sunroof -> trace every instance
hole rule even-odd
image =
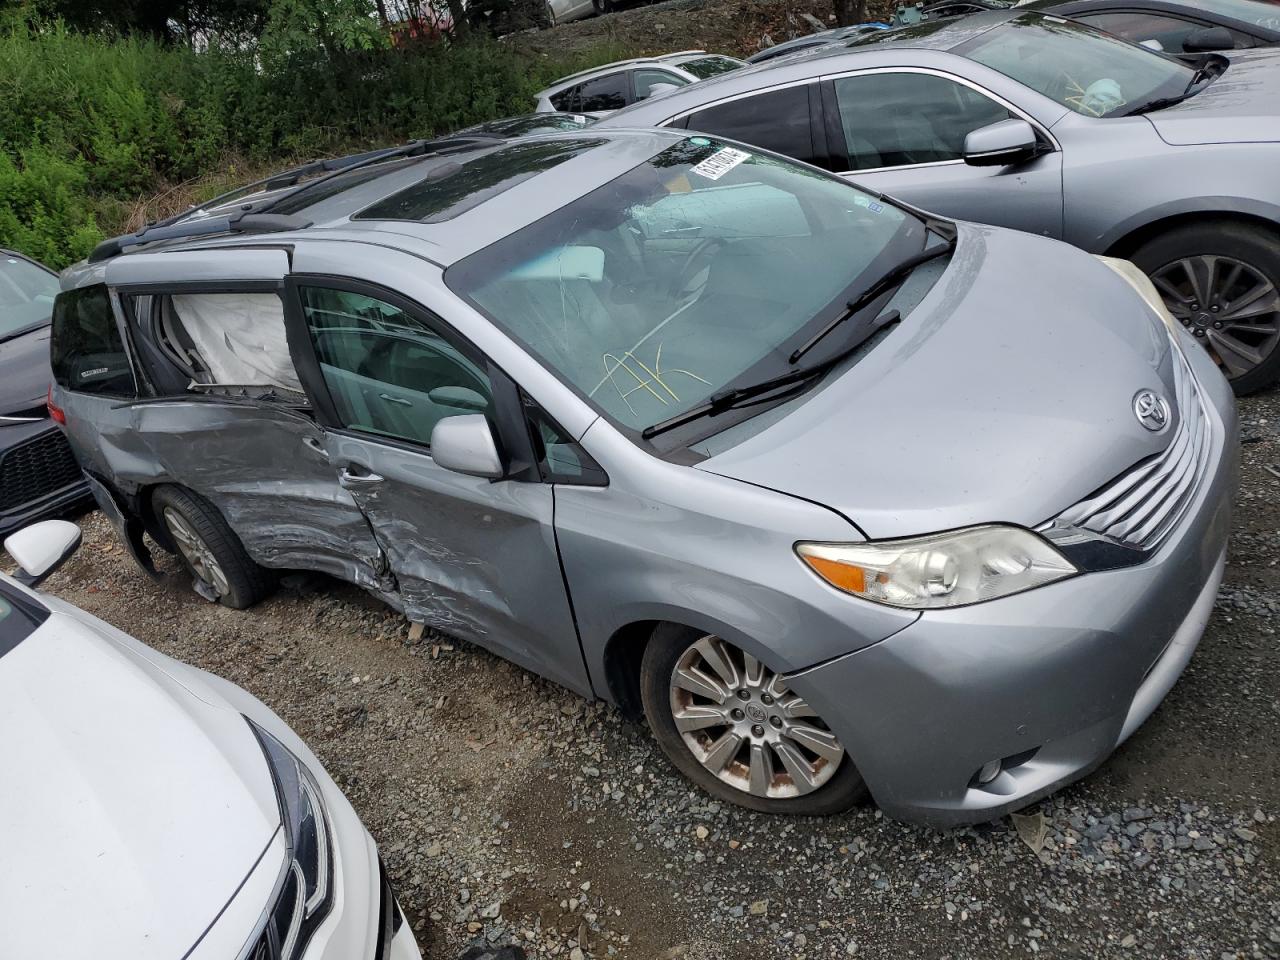
[[[606,142],[601,139],[574,138],[561,140],[521,142],[463,161],[450,162],[434,168],[419,182],[379,201],[355,215],[352,219],[371,220],[409,220],[428,223],[437,223],[452,219],[524,181]]]

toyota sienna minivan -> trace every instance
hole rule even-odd
[[[416,143],[289,173],[139,233],[111,239],[65,275],[54,316],[52,404],[104,510],[138,559],[151,565],[143,534],[181,559],[201,595],[235,608],[252,606],[285,568],[320,571],[359,585],[417,621],[478,644],[581,693],[644,716],[673,765],[710,793],[760,811],[832,814],[869,795],[890,815],[933,824],[982,821],[1020,807],[1093,769],[1148,717],[1179,676],[1202,634],[1222,574],[1236,464],[1235,415],[1228,383],[1132,265],[1010,230],[943,220],[772,153],[676,130],[584,131],[481,146]]]

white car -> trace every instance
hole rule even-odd
[[[686,50],[658,56],[612,62],[562,78],[535,95],[535,111],[539,113],[557,112],[603,114],[745,66],[745,61],[700,50]]]
[[[33,589],[80,544],[76,525],[55,519],[28,527],[8,537],[3,545],[20,568],[12,577],[0,574],[0,914],[0,955],[17,960],[421,960],[418,948],[391,890],[374,843],[345,797],[302,741],[267,707],[233,684],[169,658],[71,605]]]

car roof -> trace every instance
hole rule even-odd
[[[370,243],[403,250],[445,267],[550,213],[646,161],[686,136],[683,130],[612,130],[596,135],[588,128],[581,131],[549,134],[475,145],[457,152],[390,159],[375,167],[361,167],[327,181],[319,199],[306,204],[301,194],[290,207],[287,215],[309,225],[274,232],[229,233],[162,240],[131,248],[109,259],[118,262],[159,253],[243,246],[286,246],[311,240],[329,240]],[[539,144],[564,146],[567,159],[488,191],[476,202],[458,204],[459,213],[435,223],[416,219],[374,218],[366,213],[372,206],[404,192],[436,182],[444,184],[470,161],[493,153]]]
[[[568,86],[612,72],[647,65],[657,65],[669,67],[679,67],[679,62],[709,56],[705,50],[686,50],[650,57],[631,58],[608,63],[559,78],[546,88],[538,93],[536,97],[543,97],[560,91],[563,87]]]
[[[907,27],[876,31],[859,37],[800,50],[785,56],[745,66],[668,93],[624,107],[600,121],[602,127],[628,127],[647,126],[727,97],[793,81],[805,81],[824,74],[856,69],[879,67],[944,65],[948,59],[960,55],[950,52],[955,48],[1018,16],[1039,17],[1015,11],[991,11],[960,18],[925,22]]]
[[[1223,25],[1266,39],[1280,37],[1280,28],[1247,15],[1255,11],[1230,6],[1185,0],[1027,0],[1019,9],[1058,14],[1069,17],[1090,12],[1158,12],[1184,15]],[[1257,13],[1270,6],[1275,12],[1275,21],[1280,22],[1280,10],[1275,10],[1275,4],[1260,2]]]

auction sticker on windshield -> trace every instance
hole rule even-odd
[[[719,150],[693,167],[690,172],[714,181],[719,179],[725,174],[752,156],[744,151],[727,147]]]

